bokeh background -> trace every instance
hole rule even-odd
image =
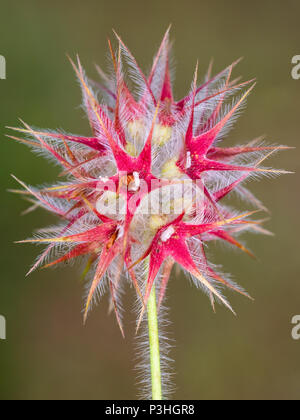
[[[105,66],[107,54],[106,36],[112,36],[111,29],[115,28],[134,53],[143,68],[148,69],[155,51],[169,23],[173,24],[172,37],[175,41],[176,73],[176,95],[180,98],[189,88],[196,62],[199,58],[200,75],[205,73],[210,58],[214,57],[215,71],[219,71],[237,58],[245,57],[233,74],[248,78],[257,77],[258,83],[248,102],[247,109],[228,138],[228,144],[246,141],[265,133],[270,142],[299,146],[300,81],[291,78],[291,58],[300,52],[299,16],[300,1],[193,1],[177,2],[168,0],[147,2],[90,0],[82,1],[1,1],[0,28],[0,53],[7,59],[7,80],[0,80],[1,188],[1,245],[0,313],[7,317],[7,341],[0,341],[0,399],[132,399],[137,394],[133,370],[135,355],[133,297],[130,289],[125,301],[127,339],[122,339],[113,316],[107,316],[107,300],[103,300],[92,314],[86,327],[82,326],[82,290],[77,269],[71,268],[37,272],[25,279],[25,273],[40,249],[30,245],[16,245],[12,241],[28,237],[34,228],[50,224],[55,220],[40,210],[22,218],[19,213],[28,206],[18,197],[6,191],[17,186],[10,176],[11,172],[28,183],[37,184],[54,180],[59,171],[23,146],[5,138],[5,125],[17,125],[18,116],[38,127],[61,128],[74,133],[88,134],[88,125],[80,108],[80,92],[66,54],[79,54],[89,76],[96,78],[95,63]],[[185,279],[173,276],[168,292],[168,304],[170,308],[170,335],[177,343],[171,354],[176,361],[176,389],[174,397],[181,399],[298,399],[300,395],[300,343],[291,339],[291,317],[300,313],[299,200],[299,150],[295,149],[276,156],[271,163],[298,173],[252,183],[252,189],[272,212],[272,218],[266,226],[277,234],[273,237],[249,236],[248,243],[259,259],[254,262],[245,255],[218,248],[210,249],[214,260],[221,263],[256,299],[252,302],[238,295],[229,296],[239,317],[235,318],[225,309],[218,306],[216,316],[211,310],[208,299],[200,292],[192,288]]]

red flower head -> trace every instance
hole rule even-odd
[[[278,174],[284,172],[262,167],[262,162],[271,154],[284,147],[266,146],[260,138],[244,146],[222,147],[221,143],[254,86],[251,81],[243,83],[230,80],[236,62],[215,76],[211,77],[211,65],[203,84],[197,85],[197,68],[189,95],[180,100],[174,99],[170,61],[169,29],[155,57],[149,75],[144,75],[133,56],[117,34],[118,48],[115,53],[109,41],[109,46],[114,72],[108,76],[98,67],[103,83],[93,83],[88,80],[78,58],[76,65],[71,61],[81,86],[84,106],[92,132],[91,137],[77,136],[58,132],[35,130],[23,122],[25,128],[15,128],[27,138],[16,138],[55,160],[62,168],[61,175],[68,179],[53,186],[36,189],[21,182],[25,196],[33,204],[31,209],[41,206],[60,217],[61,225],[43,230],[36,237],[23,242],[47,243],[47,247],[29,272],[41,265],[47,267],[82,257],[86,259],[85,275],[90,277],[84,314],[85,320],[93,300],[108,287],[111,295],[111,305],[115,310],[117,320],[123,333],[120,306],[121,285],[127,280],[133,284],[141,303],[141,317],[154,283],[160,288],[159,304],[163,299],[173,265],[178,264],[194,281],[208,292],[212,305],[216,299],[232,309],[220,291],[224,285],[248,296],[240,287],[216,271],[206,258],[206,244],[211,241],[221,241],[231,244],[253,256],[237,238],[246,230],[266,232],[261,226],[261,221],[254,221],[249,218],[256,210],[238,213],[223,202],[234,191],[256,208],[264,209],[263,205],[243,186],[251,175]],[[102,97],[101,103],[94,90],[100,90]]]

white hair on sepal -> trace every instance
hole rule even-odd
[[[206,279],[208,279],[215,289],[219,292],[223,290],[230,291],[234,291],[234,289],[242,293],[247,294],[246,290],[241,286],[234,281],[232,275],[229,273],[225,272],[220,264],[213,264],[211,256],[207,257],[207,254],[212,254],[209,252],[209,248],[208,244],[201,244],[204,246],[201,250],[202,255],[207,259],[207,262],[200,265],[199,269]],[[225,279],[223,280],[229,284],[227,285],[222,283],[213,278],[211,274],[208,269],[212,269],[220,278]],[[200,239],[196,238],[198,242],[201,242]],[[220,240],[220,244],[225,242]],[[192,281],[198,281],[200,280],[194,279]],[[205,252],[205,254],[202,253]],[[232,244],[227,244],[230,245]]]
[[[194,123],[193,128],[195,135],[199,134],[194,130],[200,127],[199,126],[201,127],[201,122],[205,114],[205,113],[209,107],[209,103],[206,99],[206,101],[199,104],[195,107],[194,112]],[[199,90],[195,97],[195,104],[200,101],[203,100],[209,96],[210,88],[208,83],[207,86]],[[203,83],[207,83],[208,81],[208,72],[203,81]]]
[[[51,152],[44,148],[34,135],[30,133],[26,133],[26,136],[24,137],[24,141],[20,138],[15,137],[16,141],[17,141],[30,148],[35,155],[40,156],[46,159],[52,163],[56,166],[61,168],[62,166],[60,162],[55,158]],[[33,142],[31,143],[26,143],[26,141]],[[19,132],[19,128],[15,131]],[[42,137],[44,136],[39,136]]]
[[[54,197],[51,196],[47,194],[43,194],[43,199],[47,201],[51,207],[51,208],[55,207],[54,208],[58,209],[60,214],[64,214],[71,208],[70,204],[67,200]]]
[[[171,354],[174,340],[168,336],[169,327],[171,323],[169,320],[169,311],[164,304],[162,304],[158,313],[159,338],[160,354],[161,357],[160,362],[163,396],[163,401],[171,398],[175,390],[173,383],[173,379],[175,374],[173,366],[173,361]],[[152,400],[151,389],[151,375],[150,360],[149,337],[147,329],[147,315],[146,310],[136,338],[136,359],[137,361],[135,369],[137,373],[137,378],[138,398],[141,399]],[[157,279],[152,287],[156,287],[157,302],[158,302],[159,290],[159,283]],[[141,306],[140,299],[136,305]]]
[[[166,146],[170,154],[171,149],[173,149],[173,153],[177,154],[181,150],[182,146],[184,143],[185,133],[184,128],[187,127],[188,123],[188,119],[187,115],[184,119],[183,117],[177,119],[174,124],[172,128],[172,135],[170,141],[165,143],[165,145]]]
[[[122,42],[120,43],[121,53],[127,65],[128,73],[130,80],[134,86],[132,90],[134,91],[137,101],[145,97],[145,95],[150,96],[149,91],[146,85],[146,83],[143,77],[135,59],[132,55],[130,51],[126,49]]]
[[[209,80],[208,81],[208,86],[210,90],[216,89],[216,86],[218,86],[225,83],[225,82],[228,78],[230,70],[230,66],[229,66],[224,69],[218,74],[212,77],[210,76]],[[207,76],[206,77],[207,79]]]
[[[45,193],[41,193],[42,186],[36,187],[26,184],[14,177],[20,184],[20,185],[24,187],[25,192],[28,191],[30,195],[28,196],[33,196],[34,198],[39,199],[39,206],[47,210],[55,213],[61,217],[65,212],[69,210],[71,206],[66,200],[52,197]]]
[[[59,224],[47,226],[47,227],[38,228],[33,231],[34,233],[39,234],[49,235],[49,234],[57,236],[61,236],[62,232],[67,228],[68,224],[69,223],[64,222],[60,222]]]
[[[211,193],[212,193],[216,192],[229,185],[241,177],[240,173],[236,171],[226,171],[226,174],[224,174],[224,171],[206,171],[208,172],[203,172],[201,175],[201,179],[203,183]]]
[[[96,115],[94,111],[90,118],[90,120],[93,124],[93,128],[95,132],[95,135],[102,145],[106,147],[113,157],[113,155],[107,137],[107,130],[112,137],[116,142],[116,143],[121,144],[118,133],[116,131],[114,125],[113,120],[110,119],[107,105],[101,103]],[[98,120],[101,119],[102,123]],[[104,124],[105,130],[103,127]]]
[[[44,264],[50,262],[51,262],[51,260],[57,259],[65,253],[69,251],[70,250],[72,246],[71,244],[61,243],[55,243],[51,242],[50,244],[48,243],[46,248],[43,249],[33,265],[34,266],[39,267],[42,263]],[[45,243],[41,243],[38,242],[34,243],[37,246],[45,246]],[[35,238],[43,238],[43,234],[39,234],[35,236],[37,237]],[[44,252],[47,250],[47,253]]]
[[[237,187],[233,191],[240,200],[256,208],[266,212],[269,213],[269,211],[265,206],[262,201],[257,198],[251,191],[247,189],[242,185],[241,185]]]
[[[130,99],[126,97],[128,96],[123,95],[123,92],[121,88],[119,98],[119,120],[122,124],[122,128],[125,129],[132,118],[132,113],[129,106],[128,106]]]
[[[109,100],[105,103],[110,103],[113,107],[115,103],[110,101],[112,98],[106,91],[105,89],[107,89],[113,93],[115,94],[116,92],[115,73],[115,66],[112,57],[111,51],[108,50],[105,55],[105,61],[106,61],[105,65],[106,71],[102,70],[104,69],[97,64],[95,64],[95,66],[96,70],[102,81],[102,84],[100,85],[96,82],[95,82],[98,87],[103,94],[103,99],[105,100],[107,95]],[[115,50],[114,54],[116,57],[116,52]]]
[[[21,212],[20,215],[23,216],[24,216],[42,207],[39,201],[31,198],[30,197],[22,196],[21,199],[22,199],[28,203],[30,203],[29,207],[28,207]]]
[[[33,240],[38,239],[45,240],[43,239],[49,239],[49,242],[52,242],[52,239],[56,239],[58,235],[60,237],[65,237],[73,235],[76,235],[91,229],[99,225],[99,219],[91,218],[91,214],[87,214],[72,223],[71,225],[67,224],[58,225],[56,229],[53,225],[52,231],[47,230],[40,230],[35,232]],[[87,241],[77,241],[71,243],[82,243]],[[44,240],[42,243],[46,243]],[[68,241],[63,241],[66,242]]]
[[[107,139],[106,133],[102,125],[99,120],[99,113],[102,112],[100,117],[103,123],[106,128],[111,134],[114,139],[117,139],[117,142],[119,142],[119,137],[114,128],[113,123],[108,116],[108,108],[107,104],[102,104],[101,110],[96,111],[91,103],[91,99],[87,93],[79,78],[79,81],[83,97],[83,105],[86,111],[89,120],[97,137],[106,145],[109,150],[110,148]],[[85,75],[84,71],[79,63],[80,67],[80,71],[82,75],[84,81],[92,96],[97,100],[96,96],[93,92]]]
[[[226,226],[222,229],[229,234],[235,238],[233,239],[238,239],[238,241],[245,249],[239,249],[239,247],[208,232],[202,235],[203,239],[207,244],[207,248],[210,249],[208,244],[212,243],[225,250],[229,248],[231,252],[239,253],[246,252],[253,257],[254,256],[250,249],[249,249],[241,238],[242,235],[248,232],[267,235],[272,236],[272,233],[266,229],[265,229],[259,224],[244,224],[242,225]]]
[[[48,140],[51,144],[59,149],[60,153],[62,153],[61,147],[65,148],[64,144],[66,143],[77,159],[82,159],[82,156],[88,155],[90,152],[90,147],[78,141],[73,141],[69,138],[76,138],[84,140],[89,138],[88,136],[84,136],[79,134],[70,133],[60,127],[58,130],[51,132],[49,136],[47,136]],[[97,138],[99,144],[103,146],[107,146],[107,141],[103,142],[101,138]],[[64,149],[65,156],[69,158],[69,156]]]
[[[37,143],[37,146],[31,146],[34,153],[36,155],[45,159],[49,161],[56,167],[62,168],[65,169],[65,166],[59,161],[57,159],[52,153],[43,146],[41,147],[38,146],[41,143]],[[27,137],[26,137],[27,140],[31,138]]]
[[[267,236],[275,236],[275,234],[271,231],[263,227],[259,224],[257,225],[252,225],[249,230],[250,230],[251,233],[258,234],[263,234]],[[264,219],[263,221],[265,221]]]
[[[116,92],[115,85],[115,80],[112,79],[107,76],[107,78],[104,82],[104,84],[100,83],[89,78],[88,79],[89,84],[92,88],[95,93],[97,98],[101,96],[101,100],[107,104],[110,108],[114,108],[115,106],[115,90]],[[97,72],[99,73],[102,71],[99,66],[96,65]]]
[[[259,178],[263,176],[272,178],[286,173],[290,173],[290,172],[280,169],[275,170],[270,167],[260,164],[265,161],[265,159],[274,155],[280,151],[280,146],[271,151],[269,150],[256,151],[249,154],[248,158],[247,160],[247,156],[238,155],[235,160],[234,164],[255,167],[261,170],[259,171],[254,171],[249,174],[249,177],[254,178]],[[275,146],[270,146],[273,147]],[[249,158],[250,155],[250,160]]]
[[[64,167],[65,171],[64,172],[67,177],[72,176],[80,171],[84,170],[89,171],[90,177],[94,176],[94,173],[99,175],[100,171],[104,173],[115,173],[116,167],[115,163],[111,154],[109,153],[102,154],[98,150],[93,150],[93,155],[91,158],[91,149],[87,146],[76,143],[69,140],[65,142],[68,143],[68,147],[73,155],[77,162],[74,163],[73,159],[71,159],[67,150],[61,151],[60,152],[63,156],[65,160],[69,163],[70,167]]]
[[[204,267],[199,269],[199,271],[203,277],[210,285],[214,289],[216,293],[213,293],[208,286],[204,284],[201,280],[185,270],[184,271],[186,275],[198,289],[200,289],[208,296],[213,307],[215,302],[227,307],[229,309],[235,314],[232,308],[227,299],[223,294],[223,290],[229,287],[213,278],[207,269],[209,267],[205,266]],[[225,280],[230,284],[233,285],[233,282],[229,278]],[[238,285],[239,291],[240,289]],[[201,266],[202,267],[202,263]]]
[[[171,86],[174,86],[175,81],[176,77],[176,60],[174,52],[174,42],[173,40],[169,40],[168,58],[169,62],[169,70],[170,76]]]
[[[70,246],[70,242],[66,241],[52,241],[57,238],[55,232],[50,233],[38,232],[39,233],[34,233],[32,237],[31,238],[27,238],[24,242],[30,242],[36,245],[54,244],[54,247]],[[72,242],[71,246],[72,245],[78,244],[83,242],[77,241],[79,242]]]
[[[142,119],[136,120],[137,128],[136,135],[132,136],[133,132],[129,133],[134,145],[136,149],[137,155],[143,150],[151,131],[152,126],[156,111],[155,107],[148,104],[148,108],[144,110],[144,114]],[[153,134],[152,137],[152,151],[153,159],[155,159],[156,150],[153,141]],[[157,117],[156,122],[157,124]]]
[[[117,321],[120,322],[120,326],[123,330],[123,316],[124,310],[122,302],[122,297],[124,294],[124,287],[128,280],[127,271],[124,264],[123,257],[118,255],[112,262],[109,267],[107,271],[107,280],[109,288],[110,296],[109,312],[114,312],[115,316],[118,318]]]
[[[205,174],[205,185],[212,194],[219,191],[237,181],[241,178],[243,172],[237,171],[230,171],[226,172],[226,176],[220,171],[213,171]],[[268,211],[261,201],[254,196],[251,192],[244,187],[245,184],[250,181],[251,177],[251,173],[249,173],[231,192],[222,199],[222,206],[224,205],[223,201],[230,199],[234,195],[239,199],[244,202],[250,204],[259,208],[265,211]]]
[[[247,296],[249,296],[247,290],[235,281],[233,280],[232,275],[223,271],[222,266],[211,263],[209,263],[210,268],[212,268],[216,274],[226,281],[229,285],[222,285],[221,283],[217,282],[217,283],[221,285],[220,288],[226,290],[226,293],[234,293],[238,291],[243,294]]]
[[[226,302],[226,307],[228,304],[228,308],[231,308],[231,306],[226,298],[223,293],[223,289],[222,284],[211,278],[206,274],[201,273],[202,275],[205,279],[216,291],[219,295],[224,301],[223,303],[220,298],[215,294],[213,292],[213,299],[218,303],[224,306]],[[194,286],[198,289],[200,289],[209,299],[211,303],[212,291],[196,277],[190,273],[185,270],[184,270],[186,275],[191,281]]]
[[[99,226],[101,223],[97,215],[94,214],[94,212],[88,212],[84,214],[81,217],[73,223],[73,225],[77,226],[78,225],[80,229],[89,228],[93,228]],[[77,216],[76,214],[75,218]]]
[[[232,129],[235,123],[245,109],[247,105],[247,98],[244,98],[227,122],[225,124],[218,134],[215,140],[214,145],[218,143],[219,141],[223,140]],[[216,122],[220,121],[230,112],[243,96],[241,93],[238,97],[234,97],[231,102],[231,104],[227,103],[225,103],[219,115],[218,121]]]
[[[236,171],[226,171],[226,176],[223,175],[222,171],[214,171],[211,175],[206,176],[206,180],[205,184],[209,191],[213,193],[218,191],[233,183],[239,179],[245,174],[245,177],[227,196],[222,199],[222,205],[224,200],[228,200],[233,194],[238,198],[244,202],[256,207],[267,212],[269,212],[262,202],[255,196],[246,188],[245,189],[245,184],[249,183],[250,181],[259,179],[264,176],[270,177],[280,175],[281,171],[279,169],[279,173],[274,174],[266,172],[256,172]]]
[[[195,105],[198,102],[202,102],[195,109],[195,117],[194,122],[198,125],[201,117],[205,122],[205,117],[208,118],[215,109],[223,95],[218,93],[224,90],[225,86],[225,78],[217,81],[212,85],[209,84],[198,92],[195,97]],[[191,100],[190,100],[189,106],[193,105]],[[193,85],[192,88],[190,95],[192,95],[193,91]]]
[[[232,228],[231,232],[237,237],[246,232],[249,232],[257,234],[263,234],[269,236],[274,236],[274,233],[265,228],[260,225],[264,222],[266,222],[270,219],[268,218],[269,217],[257,220],[257,224],[235,225],[237,226],[232,227]]]
[[[79,168],[89,173],[89,175],[96,177],[94,178],[106,177],[108,178],[114,176],[116,172],[116,166],[113,162],[112,157],[108,155],[103,156],[96,156],[92,159],[87,159],[86,161],[82,161]],[[73,174],[77,172],[77,168],[73,169],[71,168],[66,175],[73,178]]]
[[[69,252],[70,252],[73,247],[73,244],[61,243],[51,243],[50,245],[48,244],[46,248],[44,248],[42,252],[41,252],[34,265],[36,265],[36,268],[41,266],[42,264],[44,265],[56,260],[64,255]],[[42,244],[40,243],[35,243],[35,245],[40,245]],[[45,253],[46,249],[49,252]],[[44,243],[41,245],[45,245],[45,243]]]
[[[49,210],[48,207],[49,207],[51,211],[57,210],[55,212],[62,216],[71,209],[75,201],[71,200],[69,201],[64,198],[56,197],[51,196],[51,190],[55,191],[54,188],[58,191],[67,191],[72,190],[74,184],[71,182],[67,183],[62,181],[49,188],[49,186],[44,184],[38,187],[27,186],[32,191],[32,195],[36,194],[42,198],[41,202],[41,206]],[[65,186],[67,188],[61,188]]]
[[[115,64],[112,57],[112,53],[109,48],[105,55],[106,63],[106,72],[105,72],[97,65],[96,64],[96,69],[100,76],[102,80],[106,82],[106,86],[115,94],[116,94],[116,79],[115,68]],[[115,48],[113,52],[115,58],[118,54],[118,50]]]
[[[168,54],[167,48],[169,47],[164,46],[157,61],[156,66],[150,86],[150,87],[157,101],[158,99],[159,101],[164,82],[164,78],[167,62],[168,56],[167,58]],[[167,39],[165,42],[168,43]]]
[[[201,101],[200,105],[197,106],[195,110],[194,129],[200,125],[200,127],[206,124],[208,119],[212,114],[218,105],[220,101],[225,94],[220,94],[226,87],[227,72],[213,82],[208,84],[205,88],[202,89],[196,94],[195,101],[196,104]]]
[[[261,166],[257,166],[258,170],[248,170],[232,171],[234,176],[234,173],[239,173],[240,177],[245,174],[246,176],[247,174],[247,181],[259,180],[263,177],[272,179],[281,175],[285,174],[289,174],[292,172],[281,169],[275,169],[272,167],[263,166],[259,165]],[[247,165],[240,164],[246,168],[251,168],[255,167],[255,163],[251,164],[249,161]],[[226,175],[228,175],[231,171],[226,171]],[[239,165],[238,161],[237,163],[232,163],[235,165]]]
[[[174,82],[175,76],[175,67],[173,62],[174,58],[172,52],[172,43],[169,39],[169,34],[166,39],[163,47],[158,58],[150,87],[153,93],[155,98],[158,100],[160,97],[164,83],[165,77],[166,66],[169,65],[169,70],[171,83],[172,87]],[[153,64],[154,66],[154,61],[157,55],[154,56]]]
[[[91,103],[91,99],[89,95],[86,90],[85,85],[89,91],[90,92],[92,97],[97,101],[98,101],[97,95],[96,94],[92,88],[88,79],[86,75],[85,71],[82,67],[78,57],[77,58],[77,62],[79,75],[76,73],[79,85],[81,89],[82,95],[82,102],[83,100],[82,106],[88,118],[88,120],[93,122],[93,128],[101,133],[102,129],[100,125],[96,115],[95,114],[94,104]],[[83,83],[80,79],[79,74],[82,77]]]
[[[211,258],[209,255],[209,266],[220,278],[224,279],[227,284],[223,284],[218,282],[220,289],[224,289],[228,292],[234,293],[238,291],[246,297],[252,299],[245,288],[239,284],[233,279],[232,275],[224,271],[220,264],[215,264],[211,262]],[[214,241],[219,244],[223,248],[231,247],[235,252],[239,252],[238,248],[233,246],[233,245],[221,240]],[[209,245],[209,241],[205,246],[206,250],[206,254],[210,253],[211,254]],[[209,272],[207,275],[210,276]],[[213,278],[212,280],[216,282]]]
[[[187,108],[188,112],[180,113],[176,115],[176,119],[174,127],[175,129],[176,134],[180,136],[181,135],[185,135],[186,133],[187,128],[189,124],[191,115],[190,108],[192,101],[190,98],[188,102],[185,106]]]
[[[206,97],[211,95],[211,93],[216,92],[220,90],[220,88],[224,86],[229,74],[229,68],[225,68],[219,75],[211,77],[212,76],[208,77],[208,73],[202,78],[202,82],[200,86],[204,85],[202,84],[206,84],[206,86],[201,88],[197,94],[197,100],[201,100],[206,98]]]
[[[77,267],[80,269],[86,265],[88,260],[86,255],[80,255],[73,258],[57,263],[54,265],[50,265],[50,267],[46,267],[54,270],[58,268],[58,267],[62,268],[67,267]],[[55,249],[55,251],[52,247],[49,252],[45,257],[44,260],[44,264],[50,264],[54,261],[64,256],[64,255],[72,250],[72,247],[66,248],[60,247],[62,248]]]
[[[98,304],[101,299],[109,290],[109,276],[108,271],[106,271],[100,280],[98,285],[93,296],[90,307],[88,312],[92,311],[93,307]],[[89,270],[84,279],[84,305],[85,305],[91,286],[93,282],[96,270],[98,266],[100,259],[100,255],[92,264]]]
[[[149,104],[143,105],[139,102],[139,107],[143,106],[137,115],[133,115],[130,112],[129,114],[127,108],[127,104],[125,101],[123,108],[125,113],[128,113],[126,120],[125,118],[126,123],[124,126],[125,131],[125,135],[129,149],[126,151],[130,154],[136,157],[141,153],[144,148],[150,132],[153,122],[154,117],[156,110],[154,106]],[[152,141],[152,154],[154,158],[155,152],[155,147]],[[142,118],[140,112],[142,112]],[[132,150],[130,150],[130,145],[131,147]]]
[[[199,124],[200,133],[207,131],[215,126],[227,113],[236,104],[234,94],[242,89],[242,87],[230,88],[230,91],[223,93],[219,93],[227,88],[224,79],[219,85],[209,92],[209,93],[206,97],[214,96],[213,97],[201,103],[198,107],[200,112],[197,113],[198,117],[194,122]],[[215,119],[211,119],[214,112],[220,104],[220,101],[222,101],[221,105],[221,109]],[[228,99],[233,96],[232,103],[231,108],[228,103]],[[205,99],[205,97],[200,99],[201,100]]]
[[[237,155],[232,158],[232,163],[237,165],[248,166],[254,166],[265,159],[269,156],[270,156],[270,150],[256,150],[251,152]],[[271,152],[273,153],[271,154],[276,153],[276,150],[275,150]],[[240,146],[235,146],[238,147]],[[259,165],[258,168],[260,167]]]
[[[73,249],[75,244],[58,243],[51,247],[49,253],[45,256],[44,263],[50,263],[62,257]],[[54,268],[58,266],[63,266],[68,265],[73,266],[78,264],[80,265],[85,257],[81,256],[80,257],[79,259],[75,258],[71,259],[67,261],[61,262],[58,264],[56,264],[52,267]]]
[[[38,268],[41,264],[47,262],[51,262],[51,259],[56,259],[71,250],[76,244],[72,243],[67,243],[51,242],[37,258],[31,269],[27,274],[27,275],[31,273],[34,269]],[[67,234],[68,230],[68,224],[62,223],[60,225],[52,226],[43,229],[39,229],[35,231],[36,234],[34,239],[54,238],[63,236]],[[46,242],[36,242],[35,245],[44,245]],[[74,232],[69,230],[69,234],[70,233]],[[75,225],[75,223],[72,224]]]
[[[193,260],[199,271],[201,272],[205,270],[206,264],[204,258],[203,249],[203,245],[201,239],[198,238],[200,237],[192,237],[187,240],[187,245]]]
[[[229,248],[231,252],[240,253],[242,252],[238,247],[233,244],[218,237],[210,233],[207,233],[203,235],[203,239],[206,243],[207,248],[209,249],[210,244],[217,246],[221,249],[227,252]],[[240,239],[241,234],[242,234],[246,231],[250,230],[249,226],[244,225],[244,226],[240,228],[242,230],[238,231],[233,231],[228,228],[223,230],[234,236],[234,239],[239,239],[239,243],[244,246],[245,246],[244,242]]]
[[[52,257],[51,253],[53,248],[50,244],[50,247],[48,244],[48,248],[45,249],[38,254],[37,255],[34,261],[26,275],[27,276],[31,273],[37,269],[41,267],[41,266],[44,262],[46,263],[50,261],[51,261]],[[47,250],[47,253],[45,253],[45,250]],[[48,250],[49,247],[49,252]]]
[[[118,104],[119,120],[122,124],[122,128],[125,129],[130,121],[131,121],[133,116],[132,114],[132,110],[130,106],[130,98],[124,94],[124,90],[122,87],[118,92],[119,83],[126,80],[126,75],[123,67],[122,56],[119,56],[118,67],[116,77],[116,92],[118,99]],[[146,107],[141,104],[138,105],[142,108],[142,110],[146,112]]]
[[[34,140],[37,145],[28,144],[38,156],[42,156],[49,160],[55,165],[66,170],[66,166],[55,157],[51,151],[46,148],[41,142],[39,142],[36,136],[40,137],[53,151],[63,157],[63,159],[72,166],[74,164],[70,158],[69,154],[65,146],[65,142],[74,156],[78,160],[79,164],[88,158],[90,151],[89,147],[79,142],[74,142],[66,137],[75,137],[84,139],[86,137],[68,133],[63,130],[56,131],[52,130],[41,130],[41,129],[32,127],[33,132],[27,133],[25,139],[30,141]],[[100,137],[98,139],[100,145],[107,146],[107,142],[103,142]]]

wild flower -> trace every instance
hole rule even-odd
[[[77,56],[76,64],[71,60],[82,91],[83,105],[93,134],[89,137],[36,129],[23,122],[24,128],[13,128],[23,134],[24,138],[9,136],[28,145],[40,154],[48,156],[62,168],[60,175],[67,179],[54,185],[35,188],[16,179],[24,189],[20,191],[32,204],[30,211],[40,206],[60,217],[62,224],[39,231],[33,238],[23,241],[48,245],[28,273],[40,266],[47,267],[83,257],[86,265],[84,273],[89,278],[84,314],[85,321],[92,303],[108,289],[119,326],[123,335],[121,302],[122,286],[127,280],[134,286],[140,303],[140,313],[136,320],[139,327],[153,289],[159,290],[158,307],[162,303],[174,264],[178,265],[199,286],[207,293],[214,308],[216,300],[233,310],[221,291],[225,286],[249,297],[246,292],[209,262],[206,255],[206,245],[212,241],[221,241],[232,245],[253,256],[239,238],[246,231],[269,233],[261,226],[262,220],[252,220],[251,216],[257,211],[266,209],[244,186],[251,177],[280,174],[285,171],[262,167],[263,161],[284,146],[266,145],[261,137],[242,146],[224,147],[222,142],[243,108],[247,97],[254,87],[253,80],[242,82],[230,79],[237,61],[215,76],[211,76],[211,64],[202,84],[197,84],[197,65],[189,94],[181,99],[175,101],[170,64],[171,46],[168,29],[154,58],[152,68],[147,76],[143,73],[131,52],[117,34],[118,47],[115,52],[109,41],[112,72],[107,74],[97,66],[102,82],[92,82],[87,77]],[[225,200],[235,192],[254,209],[241,212],[234,209]]]

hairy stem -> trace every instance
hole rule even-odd
[[[155,285],[153,285],[151,293],[147,304],[148,320],[149,341],[150,355],[151,376],[152,390],[152,400],[161,400],[162,398],[161,372],[160,353],[158,326],[157,312],[156,297]]]

